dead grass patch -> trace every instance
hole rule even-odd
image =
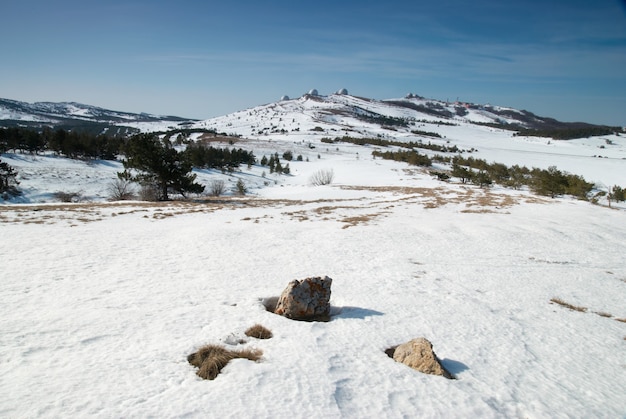
[[[315,209],[314,212],[320,215],[332,214],[336,211],[340,209],[353,209],[356,207],[348,206],[323,206]]]
[[[540,204],[547,204],[552,202],[535,196],[526,196],[525,198],[525,202],[527,203]]]
[[[495,210],[486,208],[481,208],[483,209],[477,209],[475,210],[469,209],[462,210],[459,212],[464,213],[480,214],[495,213],[500,213],[500,212]]]
[[[341,228],[345,229],[351,227],[356,226],[360,224],[364,224],[372,220],[381,215],[382,214],[367,214],[363,215],[350,217],[347,217],[341,220],[343,223],[347,223]]]
[[[244,332],[246,336],[251,337],[253,337],[259,339],[269,339],[273,337],[273,335],[271,331],[262,325],[260,324],[255,324],[255,325],[249,328]]]
[[[551,301],[551,302],[562,306],[574,311],[585,312],[587,311],[587,308],[580,306],[576,306],[566,302],[559,298],[555,297],[549,300]]]
[[[171,217],[175,214],[169,213],[160,212],[156,212],[153,214],[153,218],[156,219],[164,219],[168,217]]]
[[[300,211],[286,212],[285,211],[284,215],[287,215],[300,222],[309,220],[309,216],[307,215],[307,211],[303,210]]]
[[[262,355],[262,350],[254,349],[231,350],[219,345],[206,345],[188,356],[187,359],[190,364],[198,368],[197,375],[204,379],[213,380],[230,361],[234,359],[247,359],[254,362],[259,361]]]
[[[47,222],[43,220],[25,220],[21,223],[24,224],[44,224]]]
[[[99,217],[91,218],[83,217],[79,217],[75,219],[75,221],[79,221],[85,223],[97,221],[101,220],[103,219]]]

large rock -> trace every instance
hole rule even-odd
[[[393,353],[393,359],[423,373],[443,376],[449,379],[454,378],[441,364],[433,350],[431,342],[424,338],[417,338],[398,346]]]
[[[313,321],[318,320],[327,321],[330,317],[330,300],[332,279],[326,275],[324,278],[320,277],[307,278],[302,280],[294,280],[289,283],[281,295],[274,311],[277,314],[296,320],[300,320]]]

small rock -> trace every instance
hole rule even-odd
[[[326,275],[324,278],[320,277],[307,278],[303,280],[294,280],[289,283],[281,295],[274,311],[275,313],[291,319],[311,321],[320,320],[328,320],[330,316],[330,300],[332,279]]]
[[[449,379],[455,379],[442,365],[433,350],[431,342],[424,338],[417,338],[398,346],[393,353],[393,359],[423,373],[443,376]]]

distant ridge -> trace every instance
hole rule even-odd
[[[327,124],[337,124],[336,129],[350,129],[351,120],[365,122],[367,126],[376,125],[381,127],[399,125],[404,121],[423,121],[447,124],[467,123],[514,131],[524,135],[536,135],[562,139],[567,139],[620,132],[622,128],[597,125],[581,122],[562,122],[553,118],[539,116],[529,111],[500,106],[484,105],[457,101],[453,102],[430,99],[411,93],[402,98],[379,100],[349,95],[346,88],[326,96],[320,95],[315,88],[300,97],[293,99],[283,96],[279,101],[236,112],[231,114],[202,121],[174,116],[160,116],[143,113],[122,112],[74,102],[40,102],[30,103],[7,99],[0,99],[0,127],[23,127],[41,129],[45,127],[83,130],[95,133],[112,132],[120,135],[149,131],[170,131],[188,129],[207,129],[239,135],[255,135],[296,128],[286,127],[283,121],[277,119],[275,124],[265,127],[260,132],[261,119],[274,115],[280,115],[279,119],[294,119],[305,114],[311,121]],[[278,129],[279,121],[283,123],[283,127]],[[235,116],[237,122],[230,120]]]
[[[182,124],[192,123],[196,120],[174,116],[160,116],[143,113],[133,113],[110,110],[95,106],[72,102],[40,102],[30,103],[0,98],[0,127],[54,128],[75,129],[97,132],[114,127],[119,130],[131,132],[141,131],[141,125],[146,123],[167,126],[176,127]]]
[[[283,134],[297,130],[301,132],[312,130],[342,133],[345,135],[353,135],[358,130],[364,135],[381,135],[381,128],[386,135],[393,135],[389,130],[408,133],[416,129],[409,127],[419,123],[449,125],[472,124],[507,130],[527,136],[543,136],[558,139],[568,139],[611,134],[615,132],[622,132],[622,128],[602,126],[580,122],[561,122],[553,118],[538,116],[529,111],[499,106],[474,104],[465,102],[450,102],[424,98],[418,95],[410,94],[402,98],[383,100],[376,100],[350,95],[345,92],[336,93],[325,96],[319,94],[315,89],[298,98],[290,99],[284,97],[279,101],[263,105],[194,123],[192,127],[245,136]],[[297,126],[288,121],[298,121]]]

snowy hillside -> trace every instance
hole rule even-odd
[[[282,101],[195,123],[194,128],[204,128],[266,142],[270,148],[272,143],[282,148],[297,148],[299,143],[317,145],[323,149],[327,147],[319,143],[321,138],[334,138],[346,136],[360,138],[377,138],[429,143],[452,147],[456,146],[462,150],[474,150],[470,155],[492,162],[545,169],[555,164],[559,169],[582,176],[589,181],[603,185],[626,185],[626,135],[609,135],[565,141],[556,141],[549,138],[517,136],[514,131],[474,124],[476,121],[493,123],[502,122],[502,117],[488,111],[483,107],[479,109],[469,108],[464,116],[445,117],[415,109],[415,105],[427,109],[426,103],[434,103],[431,107],[436,113],[451,112],[455,106],[413,97],[386,101],[378,101],[346,95],[334,95],[326,96],[305,95],[301,98]],[[497,112],[522,113],[508,108],[489,107]],[[366,147],[359,152],[367,158],[372,149]],[[508,119],[507,123],[514,123],[514,119]],[[401,101],[406,106],[398,106]]]

